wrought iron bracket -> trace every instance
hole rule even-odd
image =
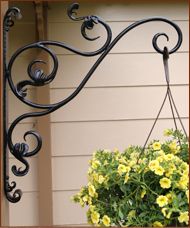
[[[98,24],[104,27],[107,35],[104,44],[97,50],[90,52],[81,51],[60,41],[41,41],[26,45],[20,48],[14,53],[12,55],[8,61],[7,56],[7,35],[10,29],[14,24],[15,19],[21,19],[21,14],[19,9],[14,7],[8,9],[4,17],[3,26],[3,87],[3,113],[4,123],[3,121],[4,129],[4,189],[6,197],[10,202],[15,203],[21,199],[22,193],[21,189],[16,189],[16,182],[9,182],[8,153],[9,152],[18,160],[25,166],[18,168],[15,164],[11,168],[13,174],[20,177],[26,175],[29,170],[29,164],[26,158],[33,156],[39,152],[42,146],[42,139],[39,133],[31,130],[23,134],[24,142],[20,142],[14,143],[12,139],[13,132],[18,123],[27,118],[44,116],[53,112],[65,105],[77,96],[87,82],[106,56],[123,36],[136,27],[149,22],[161,22],[166,23],[176,31],[178,37],[176,45],[170,50],[168,50],[168,55],[177,51],[181,45],[182,41],[182,33],[178,25],[168,19],[160,17],[154,17],[141,20],[133,23],[122,31],[112,40],[112,31],[109,25],[99,17],[94,15],[77,17],[76,11],[80,8],[78,3],[74,3],[68,8],[67,12],[70,19],[74,21],[82,21],[81,29],[81,33],[84,38],[89,41],[93,41],[99,38],[99,36],[91,38],[87,35],[86,31],[91,30]],[[52,82],[56,75],[58,68],[58,60],[56,55],[51,48],[53,45],[67,50],[78,55],[83,56],[90,57],[99,55],[98,59],[97,59],[76,89],[66,98],[54,104],[43,104],[35,103],[27,99],[27,86],[43,86]],[[37,59],[29,63],[27,70],[29,78],[26,80],[21,81],[15,85],[12,79],[13,66],[18,56],[29,49],[39,49],[46,52],[51,58],[53,62],[53,66],[51,71],[49,74],[45,74],[42,66],[40,69],[39,64],[47,64],[42,60]],[[7,125],[7,84],[8,84],[13,93],[19,100],[27,105],[39,110],[33,112],[25,113],[19,116],[13,121],[9,127]],[[156,33],[152,40],[152,44],[155,51],[165,56],[165,51],[158,46],[158,38],[162,36],[166,37],[168,42],[169,40],[168,34],[163,33]],[[31,151],[26,141],[26,136],[33,136],[36,140],[36,147]]]

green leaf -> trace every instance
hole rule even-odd
[[[179,207],[179,203],[177,198],[174,198],[173,200],[173,204],[174,208],[178,208]]]
[[[121,220],[125,219],[124,218],[124,216],[121,210],[120,208],[118,214]]]
[[[117,203],[114,201],[112,205],[114,209],[114,211],[117,211]]]

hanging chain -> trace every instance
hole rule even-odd
[[[169,53],[169,52],[167,47],[164,47],[163,56],[163,62],[165,74],[165,78],[167,87],[167,90],[165,96],[158,113],[156,117],[154,122],[150,131],[143,147],[142,153],[143,153],[149,140],[155,126],[159,118],[161,112],[163,108],[167,98],[168,97],[170,107],[172,115],[172,118],[174,122],[175,129],[177,132],[178,128],[174,111],[176,112],[177,116],[177,117],[186,136],[188,139],[187,133],[183,124],[175,103],[170,87],[169,67],[168,65]],[[181,146],[181,143],[179,137],[178,138],[179,143]]]

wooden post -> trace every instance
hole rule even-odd
[[[0,186],[1,203],[0,208],[0,226],[8,226],[9,224],[9,213],[8,202],[5,197],[4,193],[3,178],[3,134],[2,136],[3,132],[3,60],[2,51],[1,51],[0,62],[0,70],[1,68],[0,75],[0,108],[0,124],[1,122],[0,129],[0,149],[1,153],[0,158],[0,175],[1,179]],[[0,50],[2,50],[3,50],[3,33],[2,35],[3,19],[4,15],[8,7],[8,1],[2,1],[0,2],[1,20],[1,30],[0,34],[1,46]]]
[[[41,151],[39,152],[38,163],[39,177],[38,175],[39,198],[39,226],[49,226],[53,225],[52,190],[52,176],[51,153],[51,146],[50,119],[50,115],[48,115],[37,119],[37,128],[43,139],[43,145]],[[47,3],[40,1],[35,1],[36,23],[37,35],[37,39],[42,40],[47,39]],[[50,94],[49,87],[48,85],[44,87],[37,87],[37,103],[46,104],[50,104]],[[48,72],[49,68],[49,57],[45,51],[39,51],[37,59],[41,59],[45,61],[47,65],[43,65],[43,70]]]

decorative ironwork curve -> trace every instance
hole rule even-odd
[[[20,9],[14,7],[10,8],[5,15],[3,24],[4,44],[4,87],[6,88],[6,82],[8,81],[10,87],[14,95],[22,102],[34,108],[42,109],[42,110],[34,112],[25,113],[15,119],[7,130],[6,122],[4,125],[4,179],[5,193],[7,198],[10,202],[15,203],[21,199],[22,193],[20,189],[16,189],[16,182],[9,183],[9,177],[7,169],[7,146],[12,155],[23,164],[26,168],[17,168],[14,164],[11,169],[14,175],[19,176],[23,176],[27,174],[29,170],[29,165],[26,158],[33,156],[39,152],[42,146],[42,139],[39,133],[31,130],[26,132],[23,137],[26,142],[26,137],[32,135],[36,140],[36,148],[30,151],[27,143],[25,142],[13,144],[12,135],[15,128],[20,121],[30,117],[40,117],[52,113],[75,98],[85,85],[99,65],[121,38],[133,29],[143,24],[150,22],[163,22],[169,24],[177,33],[178,39],[176,45],[171,50],[167,50],[169,55],[177,51],[181,45],[182,41],[182,33],[178,25],[168,19],[160,17],[153,17],[135,22],[122,31],[112,40],[112,31],[108,24],[99,17],[94,15],[77,17],[76,11],[80,8],[78,3],[74,3],[68,8],[67,12],[70,19],[76,21],[82,21],[81,29],[81,33],[84,38],[89,41],[93,41],[99,38],[99,36],[90,38],[85,31],[94,29],[94,26],[100,24],[105,30],[107,35],[104,45],[97,50],[89,52],[82,51],[66,44],[63,42],[46,40],[32,43],[18,49],[12,56],[7,65],[6,54],[7,46],[6,48],[7,32],[9,31],[10,27],[14,25],[14,19],[21,19]],[[27,99],[27,86],[43,86],[52,82],[56,76],[58,68],[58,60],[56,55],[50,47],[53,46],[63,48],[71,52],[81,56],[91,57],[93,56],[100,55],[76,89],[66,98],[54,104],[41,104],[35,103]],[[46,52],[51,58],[53,62],[53,66],[51,72],[46,75],[41,67],[40,69],[39,64],[47,64],[42,60],[34,60],[28,65],[27,72],[30,79],[21,81],[15,86],[12,79],[12,68],[17,57],[25,51],[30,49],[39,49]],[[156,52],[164,55],[164,49],[162,50],[158,45],[158,41],[159,37],[164,36],[169,41],[168,35],[164,33],[157,33],[152,40],[152,44]],[[4,104],[6,104],[6,89],[5,89],[4,96]],[[4,118],[6,121],[6,107],[4,107]],[[37,63],[38,67],[34,67]]]

